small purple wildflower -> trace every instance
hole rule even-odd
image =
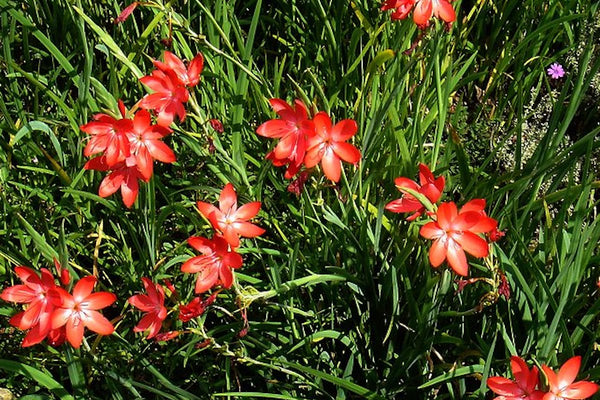
[[[562,78],[565,74],[565,72],[562,65],[558,63],[553,63],[547,70],[548,75],[553,79],[557,79]]]

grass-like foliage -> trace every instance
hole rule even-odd
[[[394,21],[374,0],[146,0],[114,23],[129,2],[106,0],[0,0],[0,289],[6,291],[28,273],[18,265],[55,274],[54,258],[64,278],[55,285],[71,289],[78,281],[104,293],[83,305],[96,308],[114,328],[112,335],[100,318],[88,324],[79,349],[75,336],[55,347],[51,337],[31,347],[20,347],[26,334],[10,318],[25,308],[13,301],[0,302],[0,385],[23,399],[485,399],[502,379],[488,377],[511,377],[510,356],[520,356],[537,377],[540,390],[559,392],[554,373],[563,363],[579,380],[600,381],[600,3],[590,0],[453,0],[456,19],[451,25],[434,17],[426,28],[415,25],[413,16]],[[153,60],[164,60],[165,49],[190,62],[199,52],[204,56],[199,84],[188,84],[185,121],[177,117],[160,139],[177,156],[155,164],[130,208],[118,192],[97,194],[107,172],[84,169],[90,158],[83,155],[90,138],[80,127],[93,120],[94,114],[121,115],[118,100],[130,109],[152,91],[143,78],[156,69]],[[264,157],[279,144],[258,126],[277,117],[268,101],[298,99],[315,123],[306,129],[323,129],[328,119],[344,133],[345,144],[315,135],[307,146],[343,146],[349,154],[341,165],[340,177],[315,150],[303,160],[308,169],[285,180],[285,170]],[[499,221],[497,236],[479,257],[467,242],[468,272],[432,247],[452,202],[460,207],[473,199],[485,199],[485,211],[471,211],[469,217]],[[419,163],[429,166],[435,178],[444,176],[443,193],[432,194],[414,186],[400,192],[393,182],[398,176],[419,182]],[[385,209],[389,202],[402,197],[425,206],[415,221]],[[219,194],[234,186],[242,229],[227,231],[232,203],[218,205]],[[197,283],[205,258],[192,258],[214,253],[223,264],[210,278]],[[73,299],[67,290],[51,289],[48,304],[64,307]],[[460,228],[483,243],[485,230]],[[555,62],[564,68],[561,75],[547,70]],[[512,368],[524,368],[522,359],[512,358]],[[138,325],[145,314],[153,327]]]

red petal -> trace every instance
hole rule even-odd
[[[492,377],[487,379],[487,383],[488,387],[495,393],[503,396],[520,397],[523,393],[523,392],[516,383],[506,378],[500,377]]]
[[[458,213],[457,208],[454,202],[445,202],[440,205],[437,211],[437,220],[439,224],[440,228],[447,231],[451,229],[453,221],[457,217]]]
[[[235,214],[235,218],[239,221],[245,221],[250,219],[257,215],[261,207],[261,202],[252,202],[244,205],[239,208]]]
[[[355,120],[350,119],[346,119],[339,122],[332,128],[331,133],[331,138],[336,142],[344,142],[346,141],[355,135],[358,129],[358,126]]]
[[[468,276],[468,265],[465,253],[458,243],[453,240],[448,240],[447,249],[447,259],[450,266],[458,275],[464,276]]]
[[[212,243],[209,239],[202,237],[198,237],[194,236],[187,239],[188,243],[188,244],[195,249],[203,254],[210,254],[214,251],[211,245]]]
[[[234,222],[235,231],[241,236],[251,238],[256,237],[262,235],[265,231],[264,229],[257,226],[249,222]],[[232,245],[232,247],[236,247],[240,244],[236,245]],[[232,243],[228,241],[231,244]]]
[[[293,125],[291,126],[289,122],[285,120],[277,119],[273,119],[263,123],[257,128],[256,133],[261,136],[265,137],[274,138],[280,138],[284,136],[289,134],[294,127]]]
[[[340,178],[341,172],[341,162],[338,156],[331,149],[327,149],[324,155],[321,160],[321,164],[326,177],[334,182],[338,182]]]
[[[85,326],[89,329],[101,335],[111,335],[114,331],[114,327],[102,314],[97,311],[87,311],[86,313],[87,317],[84,322]]]
[[[214,205],[204,202],[200,201],[197,202],[197,207],[199,211],[205,218],[210,219],[210,215],[216,212],[220,212],[219,208],[218,210]]]
[[[322,138],[330,138],[330,133],[332,126],[332,122],[329,116],[324,112],[318,112],[313,119],[313,122],[315,126],[315,130],[317,135]]]
[[[139,294],[140,295],[136,295],[129,297],[128,301],[131,305],[140,310],[147,312],[154,310],[155,306],[155,304],[147,295]]]
[[[234,188],[231,183],[227,183],[223,189],[220,194],[219,201],[219,207],[221,211],[225,213],[237,204],[237,196]]]
[[[339,142],[332,145],[333,149],[336,154],[343,160],[347,162],[355,164],[360,161],[361,155],[360,151],[356,147],[349,143]]]
[[[133,176],[132,174],[128,174],[126,178],[121,185],[121,193],[123,200],[123,202],[128,209],[134,204],[138,194],[139,188],[137,177]]]
[[[486,257],[489,251],[489,247],[487,241],[477,235],[473,233],[465,230],[462,234],[456,235],[452,235],[453,239],[456,240],[465,251],[475,257],[479,258]]]
[[[454,10],[451,4],[446,0],[438,0],[435,2],[436,6],[434,13],[437,17],[448,23],[454,22],[456,19],[456,15]]]
[[[436,239],[444,235],[445,231],[440,228],[437,222],[429,222],[421,227],[420,230],[420,235],[427,239]]]
[[[414,7],[413,18],[416,25],[422,26],[426,25],[431,17],[433,12],[432,7],[432,0],[420,0],[418,4]]]
[[[216,283],[219,277],[219,273],[218,268],[207,268],[200,273],[197,279],[195,287],[195,293],[198,294],[202,293],[208,290],[213,287]]]
[[[222,261],[225,266],[230,267],[236,269],[240,268],[243,264],[243,259],[240,254],[239,254],[235,252],[229,252],[223,257]]]
[[[176,157],[173,151],[164,143],[158,140],[153,140],[145,142],[151,156],[155,159],[162,162],[167,163],[172,163],[176,161]]]
[[[123,171],[115,171],[106,176],[101,183],[99,189],[98,193],[100,197],[107,197],[111,195],[117,191],[120,187],[125,177]]]
[[[8,302],[23,303],[29,303],[36,299],[38,293],[29,287],[25,285],[16,285],[11,287],[4,289],[0,297],[3,300]]]
[[[319,147],[313,147],[313,148],[307,151],[304,160],[305,167],[309,169],[314,167],[315,166],[321,161],[323,153],[322,149]]]
[[[93,293],[86,297],[85,301],[87,304],[86,309],[91,310],[99,310],[109,306],[114,303],[117,299],[116,295],[112,293],[106,292],[96,292],[98,293]]]
[[[385,206],[386,210],[397,213],[401,213],[412,212],[420,210],[423,206],[420,202],[413,198],[404,197],[390,202]]]
[[[187,85],[191,87],[197,85],[200,79],[200,74],[202,73],[204,64],[204,56],[199,52],[189,64],[187,73],[188,79]]]
[[[83,339],[84,328],[84,324],[77,318],[72,318],[67,321],[66,327],[67,339],[72,346],[76,349],[80,347]]]
[[[580,368],[581,362],[581,356],[575,356],[566,361],[560,369],[558,373],[558,378],[557,380],[558,388],[563,388],[569,385],[574,382],[576,378]]]
[[[430,249],[429,254],[429,260],[433,267],[437,267],[443,263],[447,256],[447,252],[446,245],[447,241],[442,239],[435,239]]]
[[[78,281],[73,290],[73,295],[74,300],[78,303],[82,301],[91,294],[97,281],[97,279],[93,276],[86,276]]]
[[[565,389],[560,392],[560,396],[566,399],[586,399],[594,395],[598,390],[599,386],[594,383],[586,381],[580,381],[574,383],[570,385]]]

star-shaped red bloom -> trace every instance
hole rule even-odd
[[[66,338],[74,348],[79,348],[83,339],[84,327],[85,327],[101,335],[111,335],[114,331],[114,327],[98,310],[108,307],[116,301],[116,297],[113,293],[105,292],[100,292],[92,293],[97,280],[94,276],[88,276],[79,280],[74,286],[72,295],[62,288],[57,287],[53,290],[60,296],[60,303],[56,304],[57,308],[53,313],[51,317],[52,323],[52,329],[56,330],[64,326],[66,327]]]
[[[139,110],[134,117],[132,130],[128,134],[129,141],[131,145],[131,152],[135,157],[137,167],[144,180],[148,181],[151,177],[153,172],[153,159],[166,163],[172,163],[177,159],[172,150],[161,140],[172,132],[168,127],[157,125],[152,125],[150,112],[143,110]]]
[[[441,177],[435,178],[427,165],[423,164],[419,164],[419,171],[420,185],[410,179],[403,177],[399,177],[395,179],[395,184],[399,191],[404,195],[399,199],[391,201],[384,207],[388,210],[397,213],[413,212],[413,214],[407,218],[408,222],[417,218],[425,212],[425,206],[416,198],[402,189],[410,189],[424,195],[433,203],[437,203],[441,196],[445,185],[445,177]]]
[[[146,312],[134,329],[134,332],[142,332],[148,330],[148,334],[147,339],[155,337],[161,329],[162,323],[167,315],[167,310],[164,305],[165,296],[163,287],[158,284],[154,284],[150,279],[143,277],[142,281],[148,295],[142,294],[135,295],[129,298],[129,303],[140,310]]]
[[[475,199],[464,205],[459,212],[454,202],[441,203],[435,216],[437,221],[427,223],[421,227],[420,234],[427,239],[432,239],[433,243],[429,252],[429,259],[433,267],[437,267],[447,260],[451,268],[459,275],[466,276],[468,272],[468,265],[465,252],[479,258],[488,256],[489,248],[487,241],[478,235],[493,230],[497,225],[497,221],[484,215],[485,199]]]
[[[21,330],[29,330],[22,343],[23,347],[31,346],[41,342],[49,333],[51,329],[51,315],[55,308],[54,303],[53,289],[56,288],[53,275],[45,268],[41,268],[41,277],[33,270],[27,267],[22,266],[18,266],[13,269],[23,284],[5,288],[0,295],[1,300],[28,305],[25,311],[16,314],[10,319],[9,323]]]
[[[360,151],[354,146],[346,141],[355,135],[358,129],[356,121],[349,119],[343,120],[334,125],[328,115],[324,112],[318,112],[313,119],[315,127],[315,134],[308,139],[307,150],[304,162],[306,168],[311,168],[315,166],[320,162],[326,177],[335,182],[339,181],[341,173],[341,160],[355,164],[359,162],[361,157]]]
[[[511,357],[511,367],[515,381],[502,377],[491,377],[487,379],[487,384],[490,389],[499,396],[494,400],[541,400],[545,393],[537,389],[539,381],[538,369],[534,366],[530,370],[524,360],[517,356]]]
[[[229,249],[229,243],[222,237],[216,234],[211,240],[201,237],[189,237],[188,244],[198,251],[202,253],[202,255],[191,258],[182,265],[181,270],[186,273],[199,273],[195,287],[195,293],[202,293],[219,284],[226,288],[232,287],[233,279],[233,269],[241,268],[243,261],[241,255]]]
[[[90,160],[85,164],[84,168],[90,170],[106,171],[113,170],[103,180],[100,185],[98,193],[100,197],[108,197],[120,189],[123,201],[126,207],[130,208],[136,200],[139,190],[139,185],[138,180],[149,181],[140,172],[137,166],[135,156],[129,156],[126,160],[111,167],[106,163],[105,155]]]
[[[296,99],[293,106],[291,106],[281,99],[274,98],[269,100],[270,105],[281,119],[272,119],[260,125],[256,131],[258,135],[270,138],[275,138],[280,139],[274,150],[267,154],[266,158],[272,161],[275,166],[281,166],[289,164],[284,177],[288,179],[294,176],[302,166],[305,157],[308,137],[314,134],[314,124],[309,120],[307,108],[302,101]]]
[[[234,188],[232,184],[228,183],[221,192],[219,200],[219,208],[209,203],[198,201],[197,206],[201,214],[205,216],[211,223],[214,229],[220,231],[227,243],[233,248],[239,247],[240,241],[240,236],[249,238],[256,237],[263,234],[265,230],[249,222],[247,222],[259,212],[261,206],[261,202],[252,202],[244,205],[238,208],[237,203],[237,196]]]
[[[545,365],[541,366],[548,380],[549,392],[544,395],[543,400],[573,400],[586,399],[592,396],[598,391],[599,387],[597,384],[587,381],[575,381],[581,365],[581,356],[575,356],[564,362],[557,375],[552,369]]]

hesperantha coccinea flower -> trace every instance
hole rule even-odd
[[[176,115],[182,123],[186,116],[186,111],[184,105],[188,100],[190,95],[188,89],[198,84],[204,64],[204,59],[201,53],[197,54],[195,58],[190,62],[187,68],[181,59],[171,52],[165,51],[164,56],[164,62],[154,60],[153,62],[157,69],[152,71],[150,75],[140,78],[141,82],[153,91],[153,93],[145,95],[140,102],[140,106],[148,110],[153,110],[157,116],[157,124],[164,126],[169,126],[174,120]]]
[[[304,162],[307,146],[307,141],[310,136],[314,134],[314,125],[310,119],[307,108],[301,100],[295,100],[293,106],[280,99],[275,98],[269,100],[270,105],[280,118],[278,119],[272,119],[262,124],[257,128],[256,133],[261,136],[271,138],[280,139],[274,150],[267,154],[266,158],[272,161],[275,166],[281,166],[288,165],[285,175],[286,180],[292,177],[301,169]]]
[[[405,19],[413,10],[413,22],[420,27],[426,27],[433,16],[449,24],[456,20],[456,14],[449,0],[385,0],[381,7],[381,11],[393,10],[391,16],[392,20],[400,20]]]
[[[188,244],[203,255],[193,257],[187,261],[181,266],[181,271],[185,273],[198,273],[195,289],[195,293],[199,294],[208,290],[217,285],[221,285],[225,288],[230,288],[234,280],[233,269],[237,269],[241,267],[243,263],[241,255],[237,253],[223,237],[217,234],[212,239],[208,239],[201,237],[189,237]]]
[[[80,127],[91,137],[84,151],[85,156],[98,155],[85,164],[84,169],[109,172],[100,185],[98,193],[100,197],[108,197],[120,189],[125,206],[129,208],[135,203],[139,189],[139,179],[148,182],[152,176],[154,160],[166,163],[173,163],[176,159],[175,154],[162,140],[172,132],[170,128],[152,123],[151,114],[145,110],[138,110],[131,120],[127,115],[127,111],[123,103],[119,101],[121,119],[116,119],[106,114],[96,114],[93,121]]]
[[[356,164],[360,161],[361,153],[357,148],[347,141],[355,135],[358,129],[356,121],[349,119],[343,120],[333,125],[331,118],[324,112],[319,112],[314,116],[313,121],[315,128],[315,134],[310,136],[308,140],[306,154],[304,162],[306,168],[311,168],[320,163],[326,177],[334,182],[338,182],[341,175],[341,162],[344,161],[349,163]]]
[[[488,386],[494,393],[498,395],[494,400],[542,400],[544,396],[544,392],[538,389],[539,381],[539,372],[537,367],[533,366],[530,370],[524,360],[517,356],[512,356],[510,362],[514,380],[512,380],[502,377],[490,377],[487,381]]]
[[[583,380],[581,381],[575,381],[579,372],[581,365],[581,356],[575,356],[566,361],[560,369],[557,375],[549,366],[542,365],[542,369],[547,377],[548,383],[548,392],[544,395],[543,400],[573,400],[586,399],[592,396],[598,391],[599,387],[596,383]]]
[[[238,208],[236,191],[231,183],[227,183],[221,192],[219,198],[219,208],[207,202],[197,201],[197,207],[201,214],[210,221],[214,229],[218,231],[232,248],[237,248],[240,244],[240,237],[254,238],[263,234],[266,231],[248,221],[258,214],[261,206],[261,202],[251,202],[243,205]]]
[[[415,191],[423,195],[432,203],[437,203],[443,192],[445,184],[445,178],[442,176],[435,178],[427,165],[421,163],[419,166],[419,174],[420,184],[405,177],[399,177],[395,179],[395,184],[398,190],[403,194],[401,198],[390,202],[385,207],[385,209],[396,213],[414,213],[407,218],[408,222],[414,220],[425,212],[426,208],[418,199],[405,190],[408,189]]]
[[[459,210],[454,202],[443,202],[432,217],[434,221],[421,226],[420,233],[424,238],[433,240],[429,253],[429,260],[433,267],[439,267],[446,259],[454,272],[462,276],[468,275],[468,264],[465,252],[477,258],[487,257],[489,250],[489,243],[479,235],[491,231],[497,227],[497,221],[487,216],[484,211],[485,199],[475,199],[467,203]]]
[[[16,314],[10,319],[9,323],[17,328],[21,330],[29,331],[26,335],[22,343],[22,347],[28,347],[37,344],[44,340],[51,330],[51,316],[55,308],[54,302],[52,298],[54,288],[56,288],[55,279],[51,272],[45,268],[41,268],[41,275],[38,275],[33,269],[23,266],[16,266],[14,272],[24,284],[12,286],[4,289],[0,295],[1,300],[27,305],[25,310]]]
[[[164,288],[159,284],[155,284],[148,278],[143,277],[142,281],[147,294],[139,294],[130,297],[128,301],[131,305],[145,313],[143,317],[135,327],[133,332],[141,332],[148,331],[147,339],[151,339],[158,334],[167,315],[167,310],[164,304],[165,298]]]
[[[105,292],[92,292],[98,280],[93,276],[88,276],[81,279],[75,284],[72,294],[68,293],[65,289],[58,287],[53,290],[58,294],[58,298],[55,302],[56,309],[52,312],[51,321],[52,329],[56,330],[65,327],[67,341],[75,348],[79,348],[83,340],[84,328],[91,330],[100,335],[111,335],[114,331],[114,325],[98,311],[109,306],[115,302],[117,298],[113,293]]]

